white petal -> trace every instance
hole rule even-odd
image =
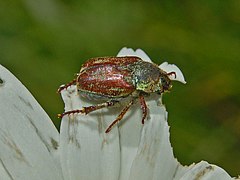
[[[69,180],[73,179],[104,180],[109,179],[113,180],[117,180],[119,176],[120,164],[120,153],[118,129],[114,127],[111,132],[107,134],[104,132],[107,126],[110,122],[116,118],[116,115],[110,113],[106,107],[105,109],[96,111],[91,113],[87,115],[76,114],[68,116],[63,117],[61,124],[60,134],[60,138],[61,160],[65,179]],[[91,106],[94,101],[89,102],[85,102],[79,98],[79,96],[76,90],[76,86],[72,86],[67,89],[61,92],[63,99],[65,103],[65,111],[76,109],[78,109],[84,106]]]
[[[1,161],[0,159],[0,175],[1,179],[8,180],[13,180],[13,177],[12,176],[8,171],[3,163],[2,159]]]
[[[121,163],[120,180],[124,180],[129,178],[130,171],[132,166],[132,163],[137,153],[138,148],[140,140],[140,134],[143,126],[141,122],[142,117],[142,113],[140,109],[140,105],[137,99],[137,103],[134,104],[126,114],[122,121],[119,125],[120,142],[121,148]],[[121,111],[117,112],[120,113],[120,112]]]
[[[124,165],[127,165],[128,168],[131,163],[131,168],[129,172],[129,176],[129,180],[143,180],[150,179],[148,180],[169,179],[176,179],[187,180],[198,179],[201,175],[201,178],[208,180],[216,179],[220,179],[227,180],[232,178],[222,169],[214,165],[209,164],[206,162],[201,162],[195,165],[186,166],[182,166],[174,157],[172,148],[170,143],[170,139],[169,128],[167,121],[167,113],[165,107],[156,102],[157,96],[153,96],[147,102],[149,109],[150,117],[145,123],[141,131],[133,127],[130,129],[123,124],[122,129],[126,128],[125,133],[127,130],[132,134],[129,134],[128,135],[130,140],[131,135],[134,135],[135,141],[126,140],[121,142],[121,147],[124,146],[128,147],[131,153],[132,148],[136,146],[136,142],[139,140],[134,134],[139,131],[140,141],[136,154],[132,153],[130,154],[135,156],[130,158]],[[141,109],[139,108],[138,110],[134,110],[134,114],[132,114],[130,121],[137,121],[141,120]],[[123,133],[123,130],[119,131]],[[121,133],[121,138],[123,135]],[[125,174],[126,178],[128,176]],[[126,170],[125,173],[128,173]]]
[[[204,161],[202,161],[196,164],[191,165],[183,176],[176,179],[185,180],[199,179],[204,180],[229,180],[233,179],[221,168],[215,165],[212,165]]]
[[[8,177],[8,179],[18,179],[22,180],[29,179],[63,179],[59,159],[57,152],[59,135],[51,120],[41,107],[24,86],[6,69],[0,65],[0,140],[0,177]]]
[[[140,180],[151,179],[171,179],[179,166],[179,164],[176,160],[173,155],[172,148],[169,141],[169,127],[167,123],[167,114],[164,105],[158,106],[156,101],[153,99],[157,99],[157,96],[153,97],[151,96],[152,100],[147,102],[149,109],[150,117],[145,123],[142,130],[139,134],[140,138],[140,142],[138,148],[137,153],[132,163],[130,174],[130,180],[134,180],[136,179]],[[138,111],[141,111],[140,107]],[[134,116],[133,119],[137,119]],[[138,119],[142,119],[139,116]]]
[[[117,57],[131,56],[135,56],[139,57],[143,60],[148,62],[152,62],[148,55],[141,49],[137,49],[135,52],[132,48],[127,48],[125,47],[121,49],[117,55]]]
[[[170,78],[171,80],[175,80],[183,83],[186,84],[186,82],[182,72],[181,71],[176,65],[172,64],[168,64],[168,62],[165,62],[160,65],[159,66],[161,69],[168,73],[173,72],[177,73],[176,74],[176,78],[175,79],[175,75],[171,75]]]
[[[123,48],[118,52],[117,57],[131,56],[135,56],[135,51],[131,48],[123,47],[125,48]]]

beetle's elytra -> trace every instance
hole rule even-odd
[[[147,115],[147,106],[145,101],[144,96],[154,93],[162,94],[162,93],[171,89],[172,85],[169,76],[174,74],[176,76],[175,72],[168,73],[159,68],[156,64],[144,61],[141,58],[132,56],[127,56],[125,57],[106,57],[92,58],[87,61],[83,64],[77,77],[77,78],[72,81],[64,86],[62,86],[58,89],[58,93],[64,89],[65,89],[74,84],[77,84],[77,89],[80,95],[92,99],[106,99],[107,102],[75,110],[65,112],[59,115],[59,117],[75,113],[82,113],[87,114],[98,109],[106,107],[114,106],[126,97],[130,97],[130,100],[120,113],[116,119],[109,125],[105,132],[107,133],[111,130],[114,125],[120,121],[131,106],[138,97],[140,103],[143,115],[142,118],[142,124],[144,124],[144,121]]]

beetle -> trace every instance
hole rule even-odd
[[[156,64],[142,60],[141,58],[133,56],[126,56],[124,57],[104,57],[92,58],[86,61],[82,66],[79,73],[77,74],[77,78],[65,85],[60,87],[58,90],[59,94],[64,89],[66,89],[70,86],[75,84],[80,95],[89,99],[106,100],[106,102],[74,110],[68,111],[58,115],[59,119],[66,115],[77,113],[87,114],[96,110],[107,107],[114,106],[125,99],[129,98],[130,99],[117,117],[108,127],[105,132],[106,133],[110,132],[113,126],[119,122],[138,98],[142,111],[142,125],[147,115],[147,106],[144,97],[149,95],[152,93],[157,93],[161,95],[163,93],[170,90],[172,86],[169,76],[174,74],[176,79],[176,72],[170,72],[168,73],[159,68]]]

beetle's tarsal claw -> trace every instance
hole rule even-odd
[[[78,114],[79,112],[81,114],[85,114],[84,110],[82,109],[76,109],[78,110],[67,111],[61,114],[56,115],[59,117],[57,118],[62,118],[66,115],[76,114],[74,113]]]
[[[58,114],[57,117],[59,118],[61,118],[65,115],[61,114]]]
[[[60,86],[57,91],[57,93],[59,93],[63,90],[66,89],[72,85],[76,84],[76,79],[73,80],[67,84],[65,85]]]
[[[66,89],[72,85],[73,84],[68,83],[70,84],[63,85],[58,88],[57,93],[62,93],[60,92]]]
[[[109,133],[111,130],[111,128],[109,128],[105,130],[105,133]]]
[[[63,90],[67,87],[63,85],[64,86],[60,86],[57,91],[58,94],[60,94],[62,90]]]

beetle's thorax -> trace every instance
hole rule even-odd
[[[149,93],[161,91],[161,87],[160,78],[163,73],[163,71],[156,65],[155,64],[143,61],[139,61],[129,67],[130,68],[132,69],[132,81],[136,88],[136,90],[143,91],[147,93]]]

